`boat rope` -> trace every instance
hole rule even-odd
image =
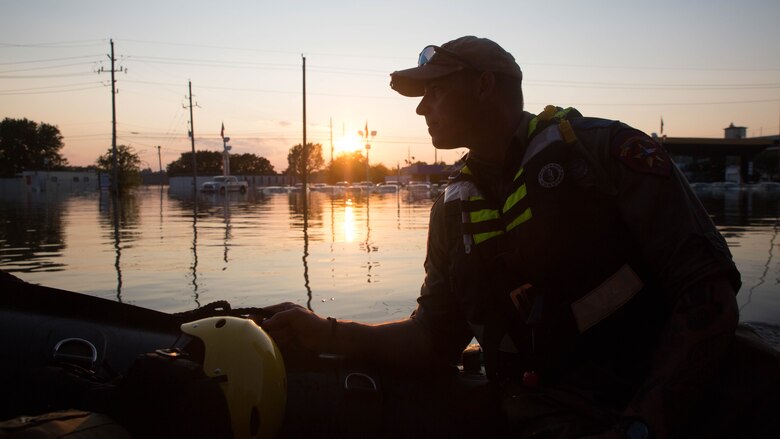
[[[221,316],[230,316],[248,318],[255,320],[260,320],[270,318],[274,313],[259,307],[254,307],[232,308],[228,301],[220,300],[205,305],[201,307],[191,310],[172,314],[180,321],[185,322],[192,321],[210,317]]]

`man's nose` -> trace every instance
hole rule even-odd
[[[424,95],[420,102],[416,108],[416,113],[421,116],[426,114],[428,110],[428,106],[426,97]]]

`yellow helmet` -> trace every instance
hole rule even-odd
[[[287,387],[285,368],[281,354],[277,346],[264,330],[251,320],[235,317],[211,317],[183,324],[181,328],[182,332],[198,338],[205,344],[204,372],[207,376],[217,378],[225,395],[230,413],[232,430],[235,438],[261,438],[272,437],[279,431],[284,415]]]

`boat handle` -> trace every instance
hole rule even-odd
[[[53,356],[55,360],[75,360],[90,361],[90,366],[94,364],[97,360],[97,349],[90,341],[80,338],[65,338],[56,343],[53,350]],[[85,345],[91,352],[91,356],[78,355],[80,354],[63,353],[58,351],[65,345],[71,343]]]
[[[344,381],[344,386],[345,390],[375,391],[377,391],[378,387],[376,383],[372,377],[366,374],[359,372],[352,372],[347,375]]]

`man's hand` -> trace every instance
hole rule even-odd
[[[623,415],[627,417],[639,417],[645,420],[653,433],[653,437],[663,438],[672,435],[689,421],[688,416],[692,407],[702,403],[700,399],[704,389],[708,386],[717,385],[715,381],[722,359],[733,339],[738,320],[738,310],[734,289],[726,278],[720,275],[716,275],[688,287],[680,296],[670,320],[667,333],[657,348],[654,364],[644,385],[636,395]]]
[[[343,320],[336,321],[320,317],[313,312],[299,305],[289,302],[263,308],[274,315],[260,324],[282,349],[303,350],[319,353],[330,353],[351,356],[359,356],[387,366],[414,369],[437,367],[450,362],[434,349],[430,336],[423,326],[411,318],[376,324],[369,324]]]
[[[288,302],[264,308],[274,313],[272,317],[262,322],[261,325],[280,347],[285,348],[289,347],[319,352],[326,351],[331,341],[331,323],[327,320],[318,316],[311,311],[299,305]]]

